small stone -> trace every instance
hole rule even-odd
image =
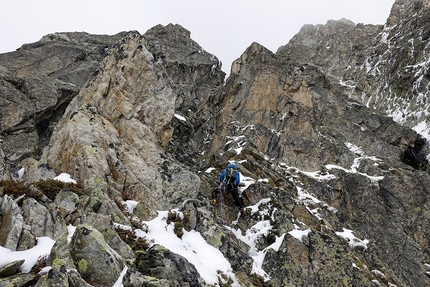
[[[24,264],[25,260],[16,260],[18,261],[14,261],[0,268],[0,278],[2,278],[10,276],[16,273],[20,267]]]

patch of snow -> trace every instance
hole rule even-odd
[[[18,179],[22,179],[25,172],[25,168],[24,167],[22,168],[18,171]]]
[[[344,172],[351,173],[356,173],[366,177],[373,183],[371,184],[377,185],[379,181],[383,180],[384,178],[384,176],[369,176],[368,174],[364,173],[357,172],[356,169],[353,168],[349,169],[344,168],[340,166],[334,165],[326,165],[326,167],[328,170],[335,169],[343,170]]]
[[[318,204],[322,202],[322,201],[318,199],[304,190],[303,188],[299,187],[297,187],[298,195],[298,199],[303,202],[309,201],[313,203]]]
[[[67,240],[70,245],[71,240],[76,229],[76,227],[70,224],[68,225],[67,226],[68,233]]]
[[[303,171],[301,171],[299,172],[305,175],[321,182],[327,182],[333,179],[336,179],[336,176],[328,173],[321,173],[321,171],[309,172]]]
[[[53,179],[56,180],[61,181],[67,183],[72,183],[76,184],[77,182],[73,179],[72,179],[70,175],[66,173],[62,173],[60,174],[56,177]]]
[[[303,236],[307,237],[308,235],[311,231],[310,229],[302,230],[297,229],[293,230],[288,232],[288,233],[295,238],[302,242],[303,242]]]
[[[327,209],[329,211],[333,213],[337,213],[337,209],[318,199],[314,196],[309,193],[304,189],[298,186],[296,186],[298,195],[298,199],[297,200],[303,204],[307,209],[312,214],[319,219],[323,218],[321,214],[320,213],[321,208]],[[316,208],[311,208],[314,207],[317,206]]]
[[[240,154],[242,151],[244,146],[246,145],[245,136],[227,136],[227,139],[229,139],[226,143],[225,145],[228,145],[234,142],[236,145],[236,147],[231,147],[230,150],[233,150],[237,153],[235,154]]]
[[[214,170],[216,169],[213,167],[211,167],[207,169],[206,168],[205,173],[210,173]]]
[[[237,151],[236,152],[236,154],[240,154],[243,149],[243,147],[240,147],[233,150]]]
[[[229,139],[226,143],[225,145],[227,145],[233,142],[234,142],[240,146],[240,144],[239,144],[243,138],[244,140],[245,138],[245,136],[227,136],[227,139]]]
[[[148,232],[137,229],[136,234],[143,237],[143,236],[154,242],[154,244],[160,244],[171,251],[184,257],[195,266],[200,275],[205,281],[208,284],[218,284],[218,280],[225,280],[218,274],[219,270],[233,280],[232,286],[239,286],[230,264],[220,251],[207,243],[198,231],[189,231],[183,230],[184,233],[182,239],[178,238],[174,232],[174,224],[172,223],[168,225],[166,222],[168,211],[159,211],[158,216],[150,221],[143,222],[148,226]],[[178,212],[176,209],[171,211]]]
[[[340,81],[339,79],[339,84],[342,86],[352,89],[355,89],[356,85],[351,81],[344,81],[341,79]]]
[[[288,113],[285,113],[281,114],[280,122],[281,121],[285,120],[285,119],[288,115]]]
[[[265,255],[269,249],[272,249],[277,252],[279,249],[284,239],[285,235],[286,234],[284,234],[280,236],[276,236],[276,238],[275,242],[261,251],[258,252],[254,258],[254,262],[252,271],[250,272],[263,276],[264,280],[266,281],[270,280],[270,278],[267,274],[262,268],[262,265],[264,261]]]
[[[430,124],[426,123],[426,121],[424,120],[415,125],[412,129],[422,136],[428,141],[426,142],[430,142]]]
[[[129,267],[125,266],[121,273],[119,277],[112,287],[123,287],[123,283],[122,283],[124,275],[125,275],[128,269],[128,268]]]
[[[277,236],[275,242],[262,250],[258,250],[256,244],[262,236],[267,236],[272,227],[269,220],[261,220],[254,225],[250,228],[246,230],[245,234],[243,236],[240,229],[231,228],[231,230],[237,238],[246,244],[250,247],[249,254],[253,260],[253,267],[251,273],[259,275],[263,277],[265,281],[269,280],[270,278],[266,272],[262,269],[262,265],[266,254],[269,249],[274,249],[272,250],[278,251],[284,239],[285,235]],[[260,207],[261,205],[270,203],[271,199],[269,198],[265,198],[260,200],[256,205],[247,206],[247,210],[251,210],[251,214],[260,213],[260,215],[268,215],[269,210],[270,208],[265,209]],[[232,222],[233,225],[237,224],[237,220]],[[275,208],[273,212],[277,211]]]
[[[364,159],[373,160],[376,163],[373,165],[378,165],[381,160],[374,156],[367,156],[361,148],[351,143],[346,142],[345,144],[349,150],[359,157],[355,158],[349,169],[336,165],[328,164],[324,167],[328,170],[337,169],[342,170],[347,173],[356,173],[366,177],[374,184],[377,185],[379,181],[383,180],[385,176],[372,176],[365,173],[358,172],[357,170],[360,166],[360,162]],[[320,171],[313,172],[309,172],[299,171],[303,174],[316,179],[320,181],[328,181],[337,177],[328,173],[321,175]]]
[[[254,125],[249,125],[242,127],[242,131],[245,131],[247,129],[253,130],[255,127]]]
[[[282,132],[277,131],[272,129],[271,131],[273,135],[274,134],[279,137],[280,135],[281,137]]]
[[[294,174],[291,178],[290,176],[290,181],[293,181],[292,177],[293,177],[298,180],[297,174],[302,174],[306,176],[314,179],[320,182],[327,182],[333,179],[334,179],[338,178],[334,175],[327,172],[329,171],[323,171],[325,172],[319,171],[311,171],[313,172],[300,170],[295,167],[289,166],[286,164],[281,162],[280,164],[279,162],[279,168],[285,169],[288,173]],[[327,170],[331,169],[333,167],[339,167],[337,166],[331,165],[327,165],[325,166]],[[347,171],[346,169],[343,170]]]
[[[180,120],[186,122],[186,118],[178,114],[174,114],[174,118],[175,117]]]
[[[345,144],[350,150],[352,152],[361,157],[357,158],[360,159],[368,159],[377,162],[381,161],[381,160],[374,156],[369,156],[365,155],[365,152],[359,147],[354,144],[347,142]]]
[[[371,270],[371,272],[375,277],[383,279],[386,278],[385,274],[382,272],[378,270],[374,269],[375,270]]]
[[[211,68],[211,75],[215,75],[216,73],[216,68],[218,67],[218,63],[214,63]]]
[[[244,191],[251,185],[256,182],[255,181],[255,180],[250,177],[242,176],[242,174],[240,175],[241,181],[241,186],[239,186],[239,192],[240,194]]]
[[[392,117],[394,121],[399,123],[403,125],[406,121],[406,116],[409,112],[409,110],[407,108],[398,106],[397,107],[393,107],[395,108],[391,110],[387,110],[387,116]]]
[[[372,69],[372,65],[367,61],[367,58],[365,64],[366,69],[366,73],[370,73],[368,72]]]
[[[351,173],[352,171],[350,170],[337,165],[329,164],[328,164],[324,167],[328,170],[337,169],[345,171],[343,172]]]
[[[363,158],[358,158],[354,159],[353,163],[350,168],[351,172],[353,173],[357,173],[357,169],[360,167],[360,163],[362,159]]]
[[[42,275],[49,272],[52,268],[52,266],[47,266],[43,268],[38,272],[38,275]]]
[[[367,177],[372,183],[372,184],[377,185],[378,185],[378,182],[383,180],[384,178],[384,176],[370,176],[366,174],[360,173],[362,175]]]
[[[354,144],[347,142],[346,141],[345,145],[350,151],[360,156],[364,156],[365,153],[364,152],[362,149]]]
[[[285,234],[281,235],[280,237],[276,236],[276,238],[275,242],[268,247],[269,248],[273,249],[274,251],[278,252],[281,245],[284,239],[285,235]],[[266,249],[267,251],[267,248]]]
[[[129,213],[133,213],[135,207],[137,206],[138,202],[133,200],[127,200],[128,201],[125,201],[126,206],[127,204],[127,210]]]
[[[133,228],[130,226],[117,223],[114,223],[114,226],[124,230],[133,231]]]
[[[0,246],[0,268],[10,263],[15,261],[24,259],[25,261],[23,265],[18,269],[25,273],[29,273],[32,267],[36,264],[38,259],[49,255],[51,251],[52,246],[54,245],[55,241],[48,237],[37,237],[37,244],[32,248],[27,250],[21,251],[13,251],[4,247]]]
[[[343,228],[343,232],[336,232],[336,235],[343,238],[348,241],[350,246],[353,247],[361,247],[365,249],[367,249],[367,245],[369,242],[369,240],[365,239],[366,240],[361,240],[356,237],[353,235],[353,231],[345,228]]]
[[[266,272],[262,269],[262,265],[264,261],[265,255],[268,249],[273,247],[274,249],[279,248],[285,234],[277,239],[273,244],[260,251],[256,248],[256,243],[261,236],[267,236],[268,232],[272,229],[272,227],[269,220],[265,220],[258,222],[250,228],[246,230],[245,235],[242,235],[241,230],[232,228],[232,231],[236,237],[238,239],[247,244],[250,248],[248,253],[253,260],[253,267],[251,273],[253,274],[257,274],[263,277],[265,281],[269,280],[270,278]]]
[[[426,274],[430,275],[430,264],[426,263],[424,265],[426,269]]]
[[[251,209],[251,215],[257,212],[259,212],[259,206],[263,204],[265,204],[271,201],[271,199],[269,198],[264,198],[262,199],[257,203],[255,205],[251,205],[246,207],[247,210]]]

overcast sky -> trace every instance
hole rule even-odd
[[[113,34],[123,31],[136,30],[143,34],[150,28],[158,24],[180,24],[191,32],[191,37],[207,51],[218,57],[223,63],[223,71],[229,71],[231,62],[240,56],[252,42],[258,42],[275,53],[279,46],[286,44],[305,24],[325,24],[330,18],[335,20],[346,18],[356,23],[373,24],[385,24],[395,0],[213,0],[120,0],[0,0],[0,53],[12,51],[18,48],[23,44],[37,41],[44,35],[55,32],[66,32],[81,31],[98,34]]]

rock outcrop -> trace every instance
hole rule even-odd
[[[346,88],[342,91],[350,98],[370,108],[379,110],[403,125],[407,126],[429,138],[429,118],[427,97],[428,93],[428,61],[429,29],[425,19],[428,18],[429,9],[427,1],[403,1],[397,0],[394,4],[385,25],[371,25],[355,24],[347,20],[329,21],[324,25],[307,25],[286,45],[279,48],[277,52],[277,56],[294,62],[300,65],[307,64],[318,67],[326,75],[333,85],[340,85]],[[423,143],[418,143],[416,148],[412,151],[417,159],[420,168],[426,168],[422,162],[428,153],[421,153]]]
[[[148,276],[156,278],[165,278],[170,280],[168,281],[175,281],[182,285],[185,283],[190,285],[188,286],[198,286],[204,284],[204,282],[198,273],[194,265],[190,264],[186,259],[179,255],[174,253],[163,247],[158,245],[154,245],[146,251],[148,252],[138,254],[136,261],[136,266],[139,272]]]
[[[163,43],[171,43],[170,37],[178,32],[181,37],[189,37],[189,32],[177,26],[160,27],[149,31],[148,40],[137,33],[130,33],[119,43],[110,49],[110,54],[105,58],[103,71],[93,78],[68,107],[63,118],[52,136],[51,142],[43,158],[49,166],[58,172],[65,171],[84,184],[105,193],[109,190],[117,194],[129,194],[130,198],[146,202],[147,217],[154,217],[158,209],[168,209],[173,202],[177,202],[184,196],[195,197],[199,190],[200,178],[167,156],[165,150],[174,133],[175,114],[177,106],[182,105],[185,97],[190,102],[189,96],[196,97],[196,102],[205,103],[203,96],[220,85],[218,60],[205,52],[201,56],[206,62],[196,65],[194,58],[187,55],[195,53],[199,55],[202,50],[195,42],[191,42],[193,46],[188,46],[189,51],[179,47],[183,54],[174,53],[176,58],[162,52],[164,50],[171,52]],[[191,78],[177,71],[178,65],[187,71],[194,69],[194,65],[198,66]],[[168,73],[174,74],[178,79],[172,80]],[[190,93],[193,89],[202,89],[202,92]],[[214,78],[212,83],[204,78]],[[152,53],[145,46],[155,49]]]
[[[70,243],[70,251],[77,270],[84,280],[94,286],[111,286],[115,283],[121,272],[124,266],[123,265],[122,259],[105,241],[102,234],[93,227],[86,225],[79,225],[76,229]],[[109,273],[105,271],[109,269]]]
[[[125,35],[125,32],[114,36],[92,35],[85,33],[54,33],[44,37],[38,42],[24,45],[16,51],[0,55],[0,81],[1,105],[0,131],[2,135],[1,152],[8,161],[2,163],[1,178],[8,178],[9,174],[16,177],[17,167],[23,159],[30,157],[39,157],[43,149],[48,143],[56,123],[62,116],[65,108],[92,74],[96,72],[109,47]]]
[[[0,166],[0,245],[12,252],[39,248],[48,237],[55,241],[49,250],[31,263],[14,259],[0,267],[0,286],[112,286],[116,283],[130,286],[430,286],[430,201],[425,129],[417,129],[428,122],[427,59],[428,1],[397,1],[385,26],[356,24],[344,19],[317,26],[307,25],[289,42],[274,53],[257,43],[252,43],[232,65],[230,75],[225,81],[219,60],[191,39],[189,31],[178,25],[156,26],[142,35],[135,31],[106,36],[77,33],[58,33],[46,36],[39,42],[25,45],[15,52],[0,55]],[[232,160],[237,163],[244,185],[240,187],[247,207],[247,219],[240,219],[230,194],[225,193],[214,206],[209,204],[212,191],[218,187],[218,174]],[[61,183],[53,178],[61,173],[68,173],[77,183]],[[211,265],[202,267],[204,260],[211,256]]]

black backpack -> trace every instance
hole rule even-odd
[[[237,171],[235,169],[231,168],[227,168],[226,173],[224,180],[224,181],[228,186],[228,184],[232,184],[236,179],[236,175]]]

